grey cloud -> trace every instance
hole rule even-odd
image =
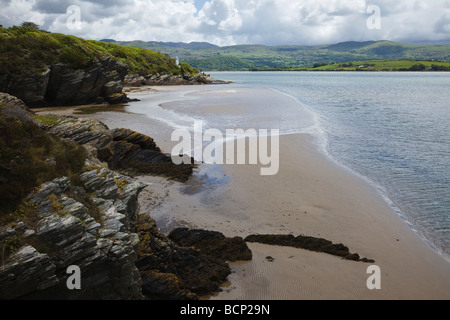
[[[440,19],[436,22],[434,29],[434,31],[441,34],[445,34],[448,36],[450,36],[450,15],[444,14],[443,14]]]
[[[127,5],[133,2],[132,0],[100,0],[96,1],[78,0],[34,0],[34,9],[42,13],[47,13],[51,14],[56,13],[61,14],[66,12],[67,8],[71,5],[77,5],[81,6],[86,5],[97,6],[105,8],[116,7],[122,7]]]
[[[54,14],[62,14],[66,13],[67,9],[70,5],[75,4],[73,0],[40,0],[36,0],[34,4],[33,9],[41,13]]]

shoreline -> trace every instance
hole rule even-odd
[[[222,232],[228,236],[246,236],[257,233],[306,235],[323,237],[337,243],[344,243],[352,251],[375,260],[382,270],[382,291],[369,291],[366,286],[368,264],[346,261],[324,254],[297,249],[276,247],[257,244],[248,244],[254,254],[252,262],[232,264],[233,273],[224,291],[209,299],[362,299],[448,299],[450,295],[450,265],[443,257],[429,247],[368,184],[349,170],[345,170],[314,148],[310,135],[302,134],[281,136],[281,152],[280,174],[275,177],[259,177],[259,167],[245,165],[235,166],[202,166],[187,186],[154,177],[141,177],[144,181],[154,183],[144,191],[141,198],[143,209],[150,212],[160,228],[169,230],[173,226],[189,226]],[[100,120],[111,128],[125,127],[151,136],[164,152],[171,152],[170,134],[172,129],[161,122],[138,114],[101,112],[96,114],[80,116]],[[226,180],[207,188],[201,188],[203,173]],[[266,260],[267,255],[276,258],[272,263]],[[148,93],[162,90],[150,87]],[[180,88],[164,88],[164,92]],[[148,94],[144,89],[140,94]]]

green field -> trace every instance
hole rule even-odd
[[[403,60],[370,60],[368,61],[358,61],[345,63],[317,64],[316,66],[305,68],[293,68],[289,70],[302,71],[450,71],[450,62],[425,61]]]
[[[316,63],[324,63],[328,65],[347,63],[352,61],[365,62],[375,60],[388,60],[386,67],[379,70],[412,67],[407,63],[398,61],[437,61],[450,62],[450,45],[411,45],[388,41],[348,42],[321,46],[275,46],[253,45],[241,45],[221,47],[205,43],[174,43],[154,42],[134,41],[132,42],[115,42],[123,46],[130,46],[149,49],[167,54],[172,57],[176,57],[202,71],[237,71],[260,70],[288,70],[314,67]],[[333,67],[326,67],[333,69],[338,69]],[[346,70],[345,66],[342,70]]]

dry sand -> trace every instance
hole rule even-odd
[[[158,177],[140,177],[149,184],[140,197],[142,212],[150,212],[164,233],[179,226],[219,231],[228,236],[247,236],[251,234],[300,234],[323,238],[346,245],[352,253],[375,260],[375,264],[381,268],[381,290],[369,290],[365,284],[370,275],[366,271],[370,264],[343,260],[335,256],[298,249],[258,244],[248,244],[253,253],[253,261],[232,264],[232,274],[220,293],[208,299],[239,300],[400,299],[450,299],[450,263],[432,249],[408,225],[376,192],[368,183],[326,157],[316,149],[310,136],[298,134],[280,137],[280,172],[275,176],[260,176],[259,166],[239,165],[216,166],[204,165],[200,167],[197,174],[186,184],[170,182]],[[163,151],[170,153],[173,143],[169,140],[172,129],[160,122],[152,120],[141,115],[122,113],[98,113],[82,117],[94,118],[105,122],[110,128],[125,127],[152,136]],[[215,185],[204,184],[202,178],[205,173],[215,175],[228,183]],[[275,259],[271,262],[267,260],[268,255]]]

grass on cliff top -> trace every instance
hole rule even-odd
[[[144,75],[159,73],[178,75],[185,73],[196,73],[195,69],[185,64],[178,67],[175,60],[166,55],[145,49],[124,47],[114,44],[78,38],[74,36],[46,32],[27,26],[14,26],[9,28],[0,28],[0,74],[8,74],[15,77],[20,76],[36,77],[46,70],[47,66],[58,63],[65,63],[76,69],[90,67],[97,61],[109,56],[125,63],[130,66],[130,73]]]
[[[9,219],[13,219],[24,199],[30,192],[43,183],[62,176],[69,176],[75,183],[79,178],[79,174],[84,166],[87,155],[86,150],[77,144],[63,140],[44,131],[32,121],[29,114],[22,110],[8,109],[2,109],[0,115],[0,225]]]

